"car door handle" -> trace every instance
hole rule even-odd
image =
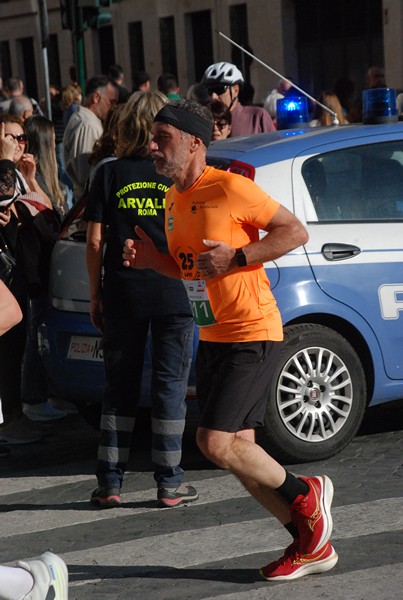
[[[329,261],[335,261],[344,260],[352,257],[357,255],[362,251],[359,247],[352,245],[348,244],[336,243],[331,243],[329,244],[324,244],[322,247],[321,252],[325,259]]]

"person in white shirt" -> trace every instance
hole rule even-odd
[[[84,193],[87,180],[90,174],[91,167],[88,159],[93,149],[94,143],[101,137],[103,130],[103,122],[112,107],[116,106],[118,99],[118,90],[115,84],[102,74],[91,78],[87,81],[84,100],[84,104],[70,118],[65,130],[63,140],[63,157],[66,171],[73,184],[74,192],[74,199],[76,203]]]

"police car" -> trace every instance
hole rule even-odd
[[[367,406],[403,398],[403,122],[380,125],[355,125],[321,128],[297,128],[212,143],[208,153],[208,164],[249,177],[296,215],[309,231],[308,244],[265,266],[284,322],[285,341],[268,396],[265,423],[260,442],[285,463],[323,460],[342,450],[356,434]],[[98,401],[103,392],[102,345],[89,320],[88,282],[85,269],[83,235],[77,232],[57,243],[53,256],[51,284],[51,307],[40,329],[40,343],[49,374],[60,394],[78,402]]]

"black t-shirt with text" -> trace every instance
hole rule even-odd
[[[125,240],[129,238],[137,239],[134,228],[138,224],[154,242],[160,252],[168,253],[164,227],[165,198],[166,192],[172,184],[171,180],[157,173],[151,160],[145,158],[134,157],[120,159],[103,164],[98,170],[90,189],[87,205],[84,214],[84,220],[101,223],[107,226],[106,237],[106,248],[104,258],[104,270],[103,293],[105,315],[116,314],[117,309],[123,315],[128,313],[139,317],[160,314],[192,314],[184,287],[180,281],[166,277],[152,270],[135,270],[123,266],[122,252]]]

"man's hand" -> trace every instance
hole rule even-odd
[[[139,240],[127,239],[123,248],[123,265],[128,268],[145,269],[149,268],[157,270],[159,253],[152,239],[138,226],[135,227],[135,232],[140,239]]]
[[[208,240],[203,240],[203,244],[212,249],[201,253],[197,256],[196,265],[199,271],[202,275],[204,279],[210,279],[216,276],[229,272],[237,266],[234,260],[235,252],[234,248],[223,242]]]

